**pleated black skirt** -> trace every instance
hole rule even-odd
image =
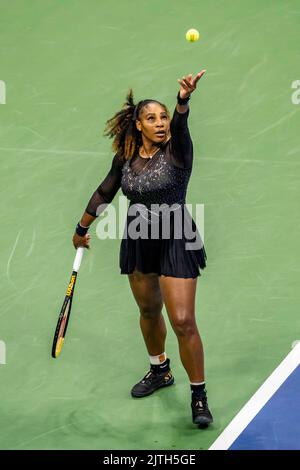
[[[170,213],[170,215],[161,214],[153,216],[153,212],[145,210],[143,216],[139,216],[139,224],[136,215],[127,214],[127,218],[123,237],[120,248],[120,266],[121,274],[130,274],[135,270],[145,273],[155,273],[162,275],[180,278],[195,278],[201,274],[200,269],[204,269],[206,266],[207,255],[201,237],[194,221],[184,205],[180,205],[176,211]]]

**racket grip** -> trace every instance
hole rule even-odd
[[[80,267],[84,251],[84,247],[78,247],[76,253],[76,254],[73,265],[73,271],[78,272]]]

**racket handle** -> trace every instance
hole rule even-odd
[[[80,267],[84,251],[84,247],[78,247],[76,253],[76,254],[73,265],[73,271],[78,272]]]

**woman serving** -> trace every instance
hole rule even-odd
[[[178,340],[181,360],[189,378],[192,396],[191,401],[193,422],[204,427],[213,421],[208,405],[205,387],[203,346],[195,320],[195,299],[197,279],[206,264],[206,253],[195,223],[185,208],[185,198],[193,161],[193,144],[188,130],[189,100],[205,70],[201,70],[194,78],[190,74],[178,80],[180,87],[177,97],[177,104],[171,121],[166,105],[154,100],[147,99],[134,104],[132,90],[127,96],[126,104],[107,122],[106,134],[113,139],[113,149],[115,153],[110,170],[92,196],[73,236],[73,243],[76,248],[80,246],[89,247],[90,236],[87,232],[91,224],[112,200],[120,188],[130,201],[125,229],[120,250],[120,274],[127,274],[132,292],[140,311],[140,326],[149,356],[151,370],[131,389],[131,395],[137,399],[152,394],[155,390],[174,384],[174,379],[170,367],[170,361],[165,351],[166,327],[162,313],[163,303],[166,308],[170,322]]]

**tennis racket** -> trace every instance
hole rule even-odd
[[[52,348],[52,357],[56,358],[60,355],[64,340],[70,316],[73,297],[77,275],[79,270],[83,255],[84,251],[84,247],[78,247],[76,253],[75,259],[74,260],[72,273],[63,304],[61,309],[56,328]]]

